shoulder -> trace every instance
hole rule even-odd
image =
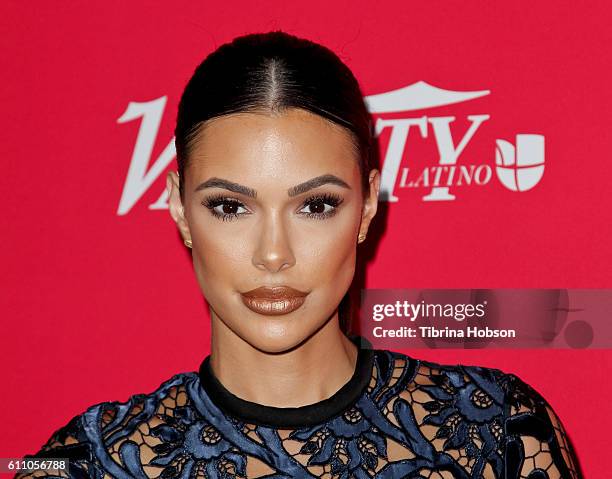
[[[154,390],[148,393],[134,393],[124,401],[106,401],[92,405],[82,412],[74,416],[64,425],[54,431],[44,445],[34,454],[29,454],[24,457],[55,458],[65,458],[69,460],[69,471],[53,475],[53,477],[102,477],[109,474],[113,476],[120,472],[116,461],[119,457],[135,453],[145,434],[149,434],[156,425],[163,423],[164,417],[173,415],[173,411],[188,403],[186,387],[198,377],[195,373],[188,372],[176,374],[163,382]],[[18,475],[17,478],[36,477],[47,477],[41,470],[29,475]]]
[[[389,350],[376,350],[376,363],[380,365],[384,364],[384,371],[401,368],[408,373],[406,387],[410,387],[410,383],[428,387],[424,390],[440,398],[449,398],[463,390],[462,396],[467,396],[482,407],[486,404],[493,403],[508,413],[523,412],[529,410],[533,412],[550,405],[538,391],[515,374],[506,372],[500,369],[475,365],[455,364],[446,364],[417,359],[405,354]]]
[[[500,369],[470,365],[456,364],[452,365],[423,360],[395,351],[381,349],[375,351],[375,367],[381,376],[397,373],[401,369],[405,387],[413,385],[430,386],[436,386],[440,389],[445,390],[448,394],[437,394],[441,397],[449,396],[461,389],[467,387],[471,390],[480,389],[489,394],[494,402],[501,406],[505,399],[506,394],[514,387],[518,387],[520,379],[516,376],[506,373]],[[427,388],[427,390],[435,394],[437,388]]]
[[[487,419],[501,418],[506,410],[514,391],[521,390],[522,381],[516,376],[495,368],[458,364],[451,365],[418,359],[399,352],[387,350],[375,350],[375,373],[388,388],[394,376],[399,379],[393,387],[397,393],[406,397],[405,391],[409,392],[409,398],[413,405],[430,413],[438,411],[446,407],[453,407],[457,413],[481,422]],[[521,399],[525,400],[524,395],[518,395]]]
[[[459,364],[451,365],[416,359],[401,353],[378,349],[375,364],[389,363],[381,371],[380,376],[387,376],[386,384],[393,375],[387,372],[396,369],[395,377],[403,376],[397,373],[398,366],[405,372],[403,381],[394,385],[396,395],[410,405],[410,409],[404,408],[405,414],[410,414],[412,424],[419,429],[419,433],[439,451],[466,457],[466,463],[470,464],[470,459],[483,461],[498,473],[503,469],[514,472],[506,477],[522,477],[530,471],[545,471],[547,475],[538,477],[560,477],[579,478],[578,464],[569,440],[560,420],[548,402],[538,391],[515,374],[494,368]]]

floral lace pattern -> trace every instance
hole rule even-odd
[[[70,458],[69,472],[38,471],[17,477],[129,478],[212,478],[342,478],[414,478],[577,479],[582,477],[577,460],[560,421],[548,403],[532,388],[514,375],[495,369],[472,366],[446,366],[414,359],[401,353],[376,349],[370,382],[356,402],[337,415],[314,426],[286,429],[247,423],[226,413],[213,402],[202,387],[197,373],[180,373],[165,382],[153,393],[133,395],[127,402],[106,402],[91,407],[56,432],[35,456]]]

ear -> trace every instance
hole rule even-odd
[[[359,234],[367,235],[368,229],[371,222],[376,213],[378,205],[378,199],[380,184],[380,172],[376,169],[371,169],[369,176],[369,191],[368,195],[365,199],[362,210],[362,218],[360,226]]]
[[[189,226],[186,220],[184,209],[180,196],[179,187],[179,177],[177,173],[173,171],[170,171],[167,176],[166,183],[166,187],[168,194],[169,211],[171,216],[175,222],[184,240],[188,239],[191,240],[191,236]]]

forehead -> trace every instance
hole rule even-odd
[[[356,173],[359,174],[358,153],[350,131],[320,116],[301,109],[294,108],[281,113],[240,113],[222,116],[208,121],[198,133],[190,153],[188,177],[197,182],[209,176],[219,176],[236,180],[242,179],[245,184],[255,185],[257,181],[269,179],[281,182],[283,186],[302,182],[305,176],[315,176],[329,173],[342,177],[348,182],[352,181]]]

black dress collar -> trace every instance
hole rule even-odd
[[[210,365],[210,354],[203,361],[199,369],[199,375],[201,386],[219,409],[228,414],[248,423],[278,428],[291,428],[306,427],[319,424],[339,414],[351,406],[361,395],[365,390],[371,378],[374,358],[374,350],[360,345],[369,343],[363,342],[363,338],[356,336],[350,339],[359,347],[355,371],[349,381],[330,397],[319,402],[299,407],[284,408],[268,406],[242,399],[228,391],[215,376]]]

